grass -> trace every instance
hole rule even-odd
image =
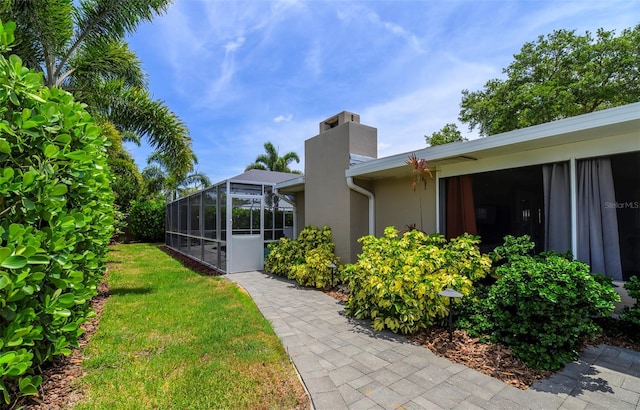
[[[75,409],[190,409],[267,408],[287,409],[308,407],[308,400],[292,364],[270,325],[257,309],[250,297],[224,278],[201,276],[186,268],[152,244],[115,245],[110,251],[108,281],[111,295],[104,309],[98,329],[85,350],[85,375],[79,383],[85,397]]]

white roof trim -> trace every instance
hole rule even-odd
[[[296,178],[282,182],[275,184],[276,189],[282,189],[290,187],[299,185],[303,185],[305,181],[303,176]]]
[[[405,166],[408,155],[414,152],[418,157],[433,161],[455,157],[463,157],[467,154],[476,151],[507,146],[568,133],[581,131],[604,126],[640,119],[640,102],[573,117],[499,134],[470,141],[459,142],[430,147],[391,156],[354,165],[345,171],[345,177],[355,177],[366,174],[383,171],[394,168]]]

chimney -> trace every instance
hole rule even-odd
[[[360,116],[357,114],[345,111],[344,111],[336,115],[325,120],[319,124],[319,132],[320,134],[326,131],[348,122],[360,123]]]

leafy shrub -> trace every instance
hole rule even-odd
[[[636,276],[632,276],[629,281],[625,283],[624,287],[628,292],[629,296],[637,300],[632,307],[625,307],[620,317],[622,321],[632,325],[635,325],[637,330],[635,335],[632,335],[637,338],[640,334],[640,279]]]
[[[322,244],[317,248],[307,251],[305,257],[305,263],[293,265],[291,268],[289,277],[295,280],[300,284],[304,286],[309,286],[319,288],[323,288],[330,285],[333,286],[336,278],[332,276],[332,271],[328,266],[335,261],[335,257],[332,247]]]
[[[470,294],[474,282],[486,276],[490,268],[489,256],[481,255],[478,247],[479,238],[465,234],[448,242],[441,234],[428,235],[418,230],[411,230],[399,237],[396,228],[388,227],[381,239],[371,235],[360,238],[364,248],[358,258],[358,263],[345,266],[343,274],[350,288],[350,295],[346,305],[346,312],[358,318],[371,318],[374,329],[379,330],[387,328],[395,332],[407,334],[432,325],[447,316],[449,310],[448,299],[438,294],[446,288],[452,288],[466,296]]]
[[[534,255],[531,253],[535,247],[535,243],[531,242],[530,237],[526,235],[517,237],[509,235],[504,238],[504,243],[498,246],[489,254],[494,265],[497,265]]]
[[[280,238],[278,242],[274,242],[268,245],[269,254],[265,260],[265,270],[273,274],[281,276],[288,277],[292,269],[292,267],[302,262],[301,257],[302,253],[298,241],[287,238]]]
[[[327,266],[332,263],[337,263],[337,259],[334,254],[335,246],[333,242],[330,227],[326,226],[319,228],[307,225],[301,232],[296,240],[284,238],[269,245],[269,253],[265,261],[265,270],[271,273],[293,279],[304,286],[312,286],[318,288],[323,288],[331,283],[331,271]]]
[[[163,242],[165,238],[165,221],[166,203],[164,200],[150,199],[148,200],[132,202],[129,212],[129,227],[130,231],[136,240],[148,242]]]
[[[550,252],[537,256],[528,256],[528,250],[534,248],[528,236],[517,238],[507,236],[501,251],[506,263],[495,270],[499,278],[489,291],[486,299],[477,313],[479,331],[488,331],[493,339],[510,347],[518,358],[533,368],[553,370],[560,368],[564,363],[576,359],[580,341],[585,337],[595,336],[599,329],[591,317],[599,315],[610,315],[619,296],[612,287],[610,280],[601,275],[591,275],[589,266],[556,253]]]
[[[5,402],[9,403],[12,396],[36,394],[42,379],[37,373],[42,364],[60,355],[69,354],[71,346],[77,346],[82,324],[90,313],[88,302],[97,292],[97,286],[104,273],[107,247],[113,227],[113,196],[110,186],[112,176],[108,170],[105,153],[105,138],[85,109],[68,93],[56,88],[49,89],[42,86],[42,76],[25,68],[18,57],[12,55],[7,59],[0,55],[0,353],[0,393]],[[0,42],[4,49],[13,39],[14,23],[0,24]]]

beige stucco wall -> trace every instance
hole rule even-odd
[[[304,229],[305,223],[305,195],[304,191],[300,191],[295,193],[296,209],[296,232],[294,233],[294,237],[297,238],[301,230]]]
[[[410,169],[407,167],[407,178],[388,178],[375,181],[374,190],[376,202],[376,235],[381,236],[387,226],[394,226],[401,231],[412,224],[428,233],[436,233],[436,181],[432,180],[428,182],[426,191],[422,186],[417,186],[415,193],[411,187]]]
[[[305,143],[305,178],[304,221],[306,225],[322,226],[327,225],[331,227],[337,255],[343,263],[355,261],[357,238],[367,233],[367,198],[351,191],[346,184],[345,170],[349,167],[350,153],[375,157],[377,150],[377,129],[353,122],[347,122],[309,139]]]
[[[360,238],[368,234],[369,234],[369,200],[366,196],[352,190],[350,194],[351,198],[351,224],[350,229],[351,233],[350,242],[350,262],[355,262],[357,259],[357,255],[362,252],[362,247],[358,240]],[[373,189],[373,185],[370,181],[354,180],[355,184],[371,192]]]

